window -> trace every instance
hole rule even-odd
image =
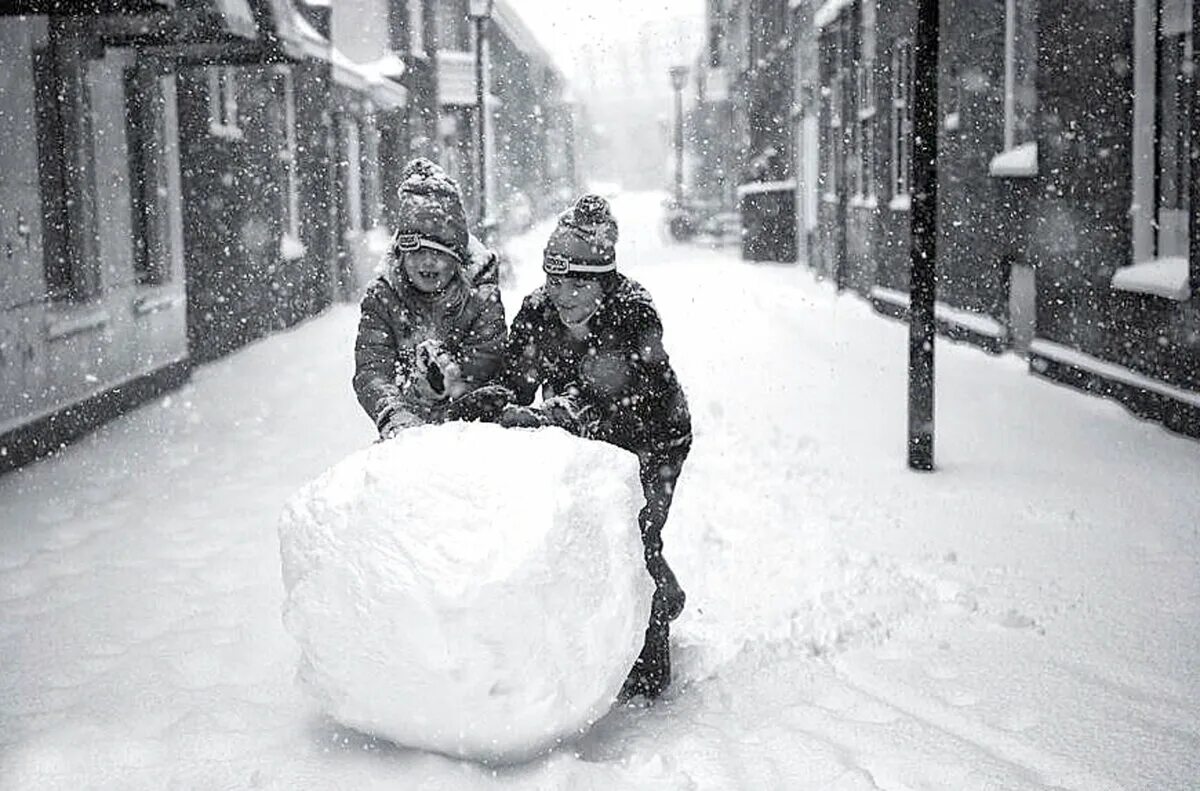
[[[76,40],[60,35],[59,24],[66,24],[52,17],[45,41],[34,48],[39,185],[43,204],[43,223],[42,228],[45,283],[48,297],[53,300],[83,301],[98,295],[100,288],[96,234],[95,185],[92,138],[90,93],[87,88],[87,65]]]
[[[1004,150],[1008,151],[1025,144],[1034,142],[1033,120],[1036,109],[1036,69],[1037,49],[1036,0],[1006,0],[1005,13]]]
[[[382,187],[380,176],[380,138],[379,129],[374,120],[375,115],[372,103],[366,103],[361,144],[362,156],[362,184],[363,220],[365,228],[373,228],[382,224],[381,208],[383,204]]]
[[[912,106],[912,43],[906,39],[899,39],[894,44],[891,69],[891,96],[892,102],[891,133],[891,177],[893,198],[911,195],[911,164],[913,123]]]
[[[1157,257],[1188,257],[1188,216],[1190,183],[1189,142],[1188,138],[1191,104],[1196,98],[1188,89],[1192,83],[1187,73],[1193,58],[1192,0],[1158,0],[1158,34],[1156,64],[1156,82],[1155,125],[1157,129],[1155,183],[1158,234]]]
[[[360,131],[357,119],[347,115],[344,126],[344,137],[343,162],[344,174],[343,193],[346,198],[345,204],[346,212],[345,219],[347,231],[360,231],[363,227],[363,192],[361,162]]]
[[[439,50],[459,51],[469,51],[471,42],[467,0],[441,0],[436,4],[437,40],[437,46]]]
[[[424,21],[425,17],[423,5],[425,0],[407,0],[409,38],[409,52],[413,54],[422,54],[426,51],[424,31]]]
[[[167,152],[168,140],[165,94],[173,85],[168,77],[161,77],[147,66],[136,66],[125,71],[125,93],[127,145],[131,183],[131,223],[135,274],[138,282],[147,286],[166,283],[170,275],[170,209],[168,205],[171,190]]]
[[[236,68],[229,66],[210,66],[207,71],[208,79],[209,127],[211,133],[218,136],[236,138],[241,138],[238,117]]]
[[[282,146],[278,153],[279,160],[283,163],[286,187],[285,208],[285,230],[295,239],[300,239],[300,208],[298,162],[297,122],[296,103],[293,76],[289,67],[279,67],[275,75],[275,89],[281,101],[282,113],[279,119],[281,126],[278,138]]]
[[[1134,46],[1134,113],[1132,143],[1133,165],[1133,262],[1138,263],[1158,261],[1186,283],[1189,240],[1190,183],[1196,175],[1188,154],[1189,125],[1195,96],[1194,75],[1188,74],[1194,53],[1194,33],[1192,26],[1195,0],[1146,0],[1135,5]]]
[[[854,136],[855,154],[853,158],[854,164],[854,195],[864,201],[876,197],[875,148],[874,120],[876,113],[876,106],[874,84],[874,63],[869,60],[861,60],[857,68],[857,109]]]

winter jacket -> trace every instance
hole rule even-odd
[[[437,408],[416,401],[406,394],[404,384],[415,367],[415,346],[428,339],[436,339],[460,369],[463,382],[469,390],[490,383],[499,374],[503,356],[506,327],[499,289],[494,283],[471,287],[460,271],[443,292],[435,295],[424,294],[413,287],[403,275],[402,267],[385,267],[386,272],[369,285],[361,302],[361,314],[355,346],[355,370],[353,385],[360,404],[379,428],[397,410],[404,410],[425,421],[440,421]]]
[[[661,452],[691,442],[691,424],[686,399],[662,343],[662,324],[649,294],[640,284],[616,272],[615,284],[588,323],[589,335],[581,340],[571,339],[553,304],[541,286],[525,299],[512,325],[506,348],[504,384],[513,390],[519,403],[530,405],[540,385],[544,398],[569,397],[579,411],[582,435],[614,444],[638,454]]]

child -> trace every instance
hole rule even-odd
[[[662,344],[662,323],[649,295],[641,285],[616,271],[617,224],[604,198],[587,194],[561,216],[544,250],[545,283],[526,298],[513,323],[507,345],[504,380],[521,406],[506,406],[498,419],[507,426],[558,425],[580,435],[614,444],[638,455],[646,504],[639,516],[647,568],[657,585],[643,649],[622,691],[622,697],[657,697],[670,683],[669,624],[682,611],[685,597],[662,554],[662,530],[670,508],[675,482],[691,445],[691,425],[686,400]],[[539,386],[544,400],[538,407],[529,407]]]
[[[440,167],[426,159],[415,159],[406,166],[400,191],[397,227],[380,276],[369,285],[362,301],[355,353],[354,388],[361,406],[373,420],[383,440],[391,437],[404,428],[454,417],[454,400],[490,381],[500,372],[506,328],[498,286],[493,281],[472,286],[465,271],[470,264],[466,218],[458,186]]]

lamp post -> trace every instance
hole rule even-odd
[[[675,159],[675,184],[674,195],[677,206],[682,205],[683,199],[683,116],[682,91],[685,86],[688,75],[688,66],[672,66],[669,71],[672,87],[675,93],[675,122],[674,137]]]
[[[911,162],[913,194],[911,221],[909,340],[908,467],[918,471],[934,470],[934,350],[935,334],[934,317],[936,274],[938,108],[939,0],[918,0],[914,55],[913,122],[914,147]]]
[[[477,120],[476,127],[477,169],[477,207],[480,232],[486,236],[488,231],[487,218],[486,123],[484,62],[486,26],[492,15],[494,0],[470,0],[468,15],[475,24],[475,77]]]

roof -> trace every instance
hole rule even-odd
[[[507,0],[496,0],[492,19],[503,34],[523,53],[542,67],[558,73],[558,69],[550,55]]]

